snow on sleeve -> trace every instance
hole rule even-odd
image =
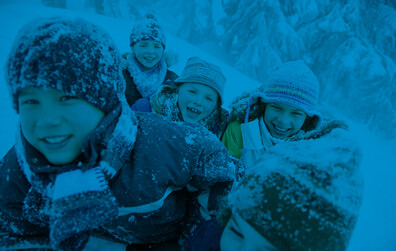
[[[219,182],[233,182],[236,177],[235,165],[232,160],[226,148],[216,136],[201,126],[193,126],[194,130],[190,131],[185,138],[187,144],[191,145],[195,149],[193,153],[198,160],[197,164],[192,171],[192,179],[190,183],[191,186],[197,188],[205,189]]]
[[[260,169],[259,175],[265,177],[276,171],[283,175],[292,177],[311,189],[320,196],[322,196],[333,204],[350,212],[358,212],[362,201],[363,181],[360,169],[361,154],[360,149],[355,140],[349,136],[344,129],[334,129],[331,133],[316,139],[303,140],[292,142],[286,142],[275,145],[269,152],[264,155],[260,161],[265,168]],[[249,167],[246,174],[249,175]]]

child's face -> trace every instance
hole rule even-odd
[[[22,91],[18,97],[18,102],[22,132],[28,142],[45,156],[48,161],[55,165],[61,165],[70,163],[81,154],[83,141],[97,126],[104,116],[103,112],[93,105],[82,99],[67,95],[63,92],[53,89],[49,90],[45,90],[37,88],[27,88]]]
[[[270,103],[266,105],[264,117],[264,121],[267,128],[271,135],[276,138],[283,139],[289,137],[293,135],[299,131],[303,125],[307,117],[306,113],[299,109],[292,106],[279,103]]]
[[[259,233],[247,222],[237,214],[233,213],[224,230],[221,237],[220,244],[220,249],[223,251],[236,251],[243,250],[256,251],[277,250],[272,244]]]
[[[215,108],[217,104],[218,96],[217,92],[212,88],[208,86],[202,84],[194,83],[183,83],[178,90],[178,104],[182,117],[185,122],[197,122],[207,117],[212,113]]]
[[[132,47],[132,49],[136,58],[140,64],[144,67],[148,69],[152,68],[161,60],[163,55],[164,49],[161,43],[157,41],[151,40],[142,40],[138,42]]]

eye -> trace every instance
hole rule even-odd
[[[194,94],[197,92],[194,90],[188,90],[189,93]]]
[[[306,114],[300,111],[295,111],[291,113],[293,114],[292,115],[296,117],[302,117]]]
[[[279,106],[275,105],[270,105],[271,108],[276,111],[280,111],[281,109]]]
[[[211,97],[206,97],[206,101],[207,100],[211,102],[214,102],[214,99]]]
[[[20,103],[20,105],[30,105],[39,104],[39,101],[35,99],[24,99],[26,100],[22,100]]]
[[[65,102],[70,100],[74,100],[79,98],[75,96],[71,96],[65,95],[66,96],[62,96],[60,99],[60,101]]]

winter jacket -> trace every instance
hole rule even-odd
[[[150,99],[151,108],[153,112],[167,117],[174,121],[183,121],[181,113],[178,104],[177,86],[173,83],[171,83],[162,86]],[[207,118],[197,122],[201,125],[216,135],[220,140],[229,122],[229,112],[221,107],[217,107]]]
[[[341,121],[328,119],[317,129],[294,137],[289,141],[280,142],[263,153],[254,166],[248,168],[241,182],[236,183],[228,198],[227,207],[240,215],[262,235],[280,250],[346,250],[354,229],[362,202],[363,196],[364,184],[360,166],[362,156],[358,142],[352,137],[347,126]],[[221,225],[215,221],[211,220],[203,223],[196,229],[187,243],[186,250],[214,251],[219,249],[222,230]]]
[[[39,152],[32,147],[22,138],[22,144],[18,144],[9,151],[0,163],[0,236],[0,247],[11,249],[21,245],[30,243],[32,247],[53,247],[53,239],[63,232],[50,227],[72,224],[76,214],[82,214],[80,219],[84,224],[77,222],[72,229],[64,229],[73,234],[66,239],[59,237],[63,242],[59,247],[83,247],[88,239],[81,237],[92,235],[126,244],[137,243],[164,243],[178,239],[190,219],[186,219],[191,213],[186,208],[193,196],[205,192],[210,194],[208,201],[209,205],[217,199],[211,187],[226,187],[235,180],[235,168],[223,144],[213,135],[201,127],[172,122],[158,115],[150,113],[138,113],[134,123],[122,116],[110,121],[117,121],[104,126],[99,126],[103,131],[91,133],[89,144],[84,144],[83,154],[75,164],[74,169],[99,163],[99,168],[105,159],[109,164],[103,170],[110,191],[101,190],[99,196],[93,196],[91,192],[74,194],[64,201],[52,201],[45,197],[51,190],[42,184],[50,184],[55,178],[55,186],[61,174],[50,173],[55,167],[51,166]],[[137,130],[133,148],[128,151],[130,144],[121,143],[130,139],[130,135],[123,138],[135,123]],[[80,204],[85,201],[90,204],[78,212],[68,208],[73,214],[63,209],[69,207],[79,208]],[[113,204],[118,206],[115,217],[109,216]],[[57,215],[49,215],[44,209],[48,207]],[[99,211],[89,210],[91,205],[97,206]],[[71,197],[76,198],[79,203],[73,203]],[[106,185],[102,175],[101,185]],[[37,178],[44,181],[37,183]],[[66,193],[61,189],[59,194]],[[36,188],[32,184],[40,184]],[[88,169],[84,174],[94,169]]]
[[[126,87],[125,94],[128,104],[131,106],[138,100],[142,98],[143,96],[139,91],[137,87],[133,77],[127,65],[129,63],[126,61],[124,61],[125,66],[122,68],[124,68],[122,72],[125,80],[126,82]],[[167,82],[168,81],[172,81],[174,80],[179,76],[175,73],[167,68],[166,73],[166,74],[162,82],[163,83]],[[128,58],[131,55],[127,55],[127,54],[122,57]],[[144,97],[145,98],[150,98],[148,97]]]

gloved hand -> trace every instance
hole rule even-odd
[[[76,246],[85,246],[88,239],[90,230],[95,229],[107,223],[118,216],[118,205],[115,198],[109,188],[104,175],[99,166],[85,171],[75,170],[59,174],[56,178],[53,189],[52,202],[50,221],[50,235],[51,243],[55,248],[65,250],[76,249]]]

